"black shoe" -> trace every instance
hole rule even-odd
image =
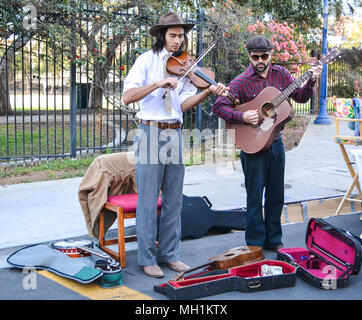
[[[283,244],[279,244],[279,245],[273,247],[265,246],[264,245],[264,249],[269,250],[274,252],[278,252],[278,250],[284,248],[284,245]]]

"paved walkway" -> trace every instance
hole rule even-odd
[[[58,180],[3,186],[0,187],[0,249],[71,237],[81,236],[87,234],[84,218],[78,200],[78,187],[82,178],[74,178],[70,179]],[[286,153],[286,200],[303,200],[341,194],[350,184],[351,180],[338,146],[334,143],[335,125],[314,125],[312,119],[298,147]],[[232,167],[231,162],[214,165],[201,165],[186,167],[184,194],[190,196],[207,196],[212,203],[214,208],[239,207],[244,207],[246,195],[243,185],[243,174],[241,168],[240,161],[236,161],[236,171]]]

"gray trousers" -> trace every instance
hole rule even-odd
[[[136,161],[136,176],[138,192],[138,199],[136,217],[136,228],[138,240],[138,262],[140,266],[154,265],[158,263],[174,262],[179,260],[181,245],[181,217],[183,190],[183,183],[185,170],[182,157],[182,138],[181,129],[174,129],[162,130],[152,126],[140,124],[138,132],[134,142]],[[160,221],[158,238],[159,242],[158,249],[155,245],[157,234],[157,201],[160,190],[162,193],[162,211],[160,217]]]

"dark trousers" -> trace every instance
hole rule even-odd
[[[245,186],[247,194],[247,222],[245,235],[246,245],[262,246],[265,248],[272,248],[282,243],[281,214],[284,203],[284,185],[285,155],[284,146],[282,141],[279,137],[273,143],[271,147],[266,151],[255,154],[248,154],[241,151],[240,157],[245,179]],[[264,208],[264,218],[263,215],[263,195],[265,195]]]

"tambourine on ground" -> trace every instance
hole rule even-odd
[[[59,240],[61,241],[57,241],[50,244],[51,248],[64,253],[68,256],[72,258],[76,258],[85,257],[91,256],[91,252],[80,249],[80,247],[85,247],[91,249],[95,248],[94,247],[94,243],[92,241],[88,240]]]
[[[63,240],[52,243],[50,245],[54,250],[62,252],[68,256],[72,258],[77,258],[90,257],[94,255],[103,259],[94,262],[94,267],[99,269],[103,271],[103,276],[99,280],[99,284],[104,288],[109,288],[123,284],[122,283],[122,269],[119,263],[107,254],[103,252],[95,251],[95,245],[92,241],[84,239],[85,240]]]

